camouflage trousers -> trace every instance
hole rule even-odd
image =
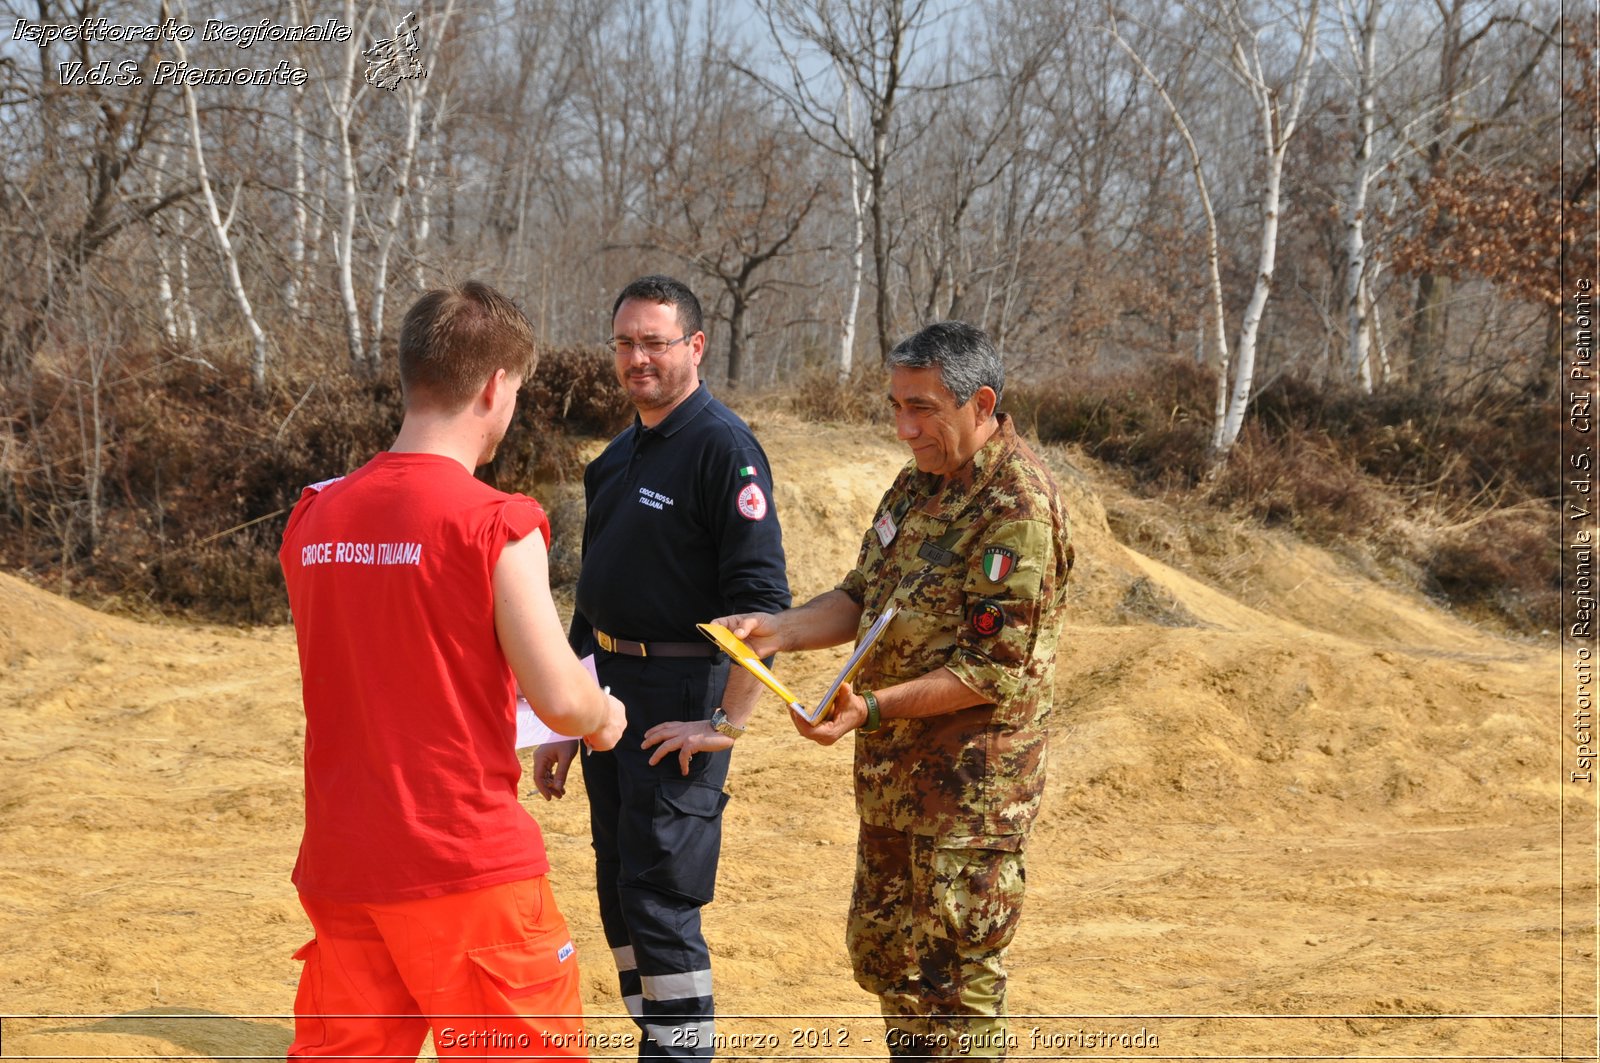
[[[887,1029],[886,1041],[892,1057],[1004,1058],[1006,1037],[1004,956],[1020,917],[1026,879],[1020,837],[942,839],[860,824],[855,881],[847,929],[847,943],[857,983],[879,998]]]

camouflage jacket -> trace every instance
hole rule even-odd
[[[974,457],[970,483],[940,486],[940,478],[907,465],[886,493],[863,542],[857,565],[837,587],[863,606],[858,638],[893,601],[900,609],[858,673],[855,689],[876,691],[945,667],[990,703],[923,719],[886,720],[875,733],[857,732],[855,759],[856,800],[862,820],[881,827],[1018,849],[1039,808],[1046,768],[1046,720],[1052,703],[1055,656],[1072,556],[1067,517],[1056,485],[1047,467],[1017,435],[1009,417],[1001,414],[999,429]]]

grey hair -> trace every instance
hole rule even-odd
[[[952,393],[958,407],[964,406],[981,387],[991,387],[998,399],[1004,389],[1004,369],[1002,361],[992,342],[982,329],[962,321],[944,321],[929,325],[896,345],[889,353],[885,364],[890,368],[939,368],[943,385]]]

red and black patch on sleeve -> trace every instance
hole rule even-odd
[[[982,599],[971,608],[968,615],[969,624],[979,636],[990,637],[999,633],[1006,625],[1006,616],[1003,608],[999,602],[992,599]]]

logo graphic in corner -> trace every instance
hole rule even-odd
[[[990,581],[998,583],[1004,581],[1013,569],[1017,560],[1015,552],[1008,548],[996,546],[988,546],[985,551],[982,563],[983,571]]]
[[[749,483],[742,488],[737,497],[737,507],[740,514],[747,519],[753,521],[763,520],[768,511],[768,503],[763,492],[757,483]]]
[[[1006,616],[1000,603],[991,599],[983,599],[974,605],[968,615],[969,624],[977,634],[984,637],[990,637],[1002,630],[1006,622]]]
[[[417,59],[418,46],[418,15],[413,11],[405,15],[395,27],[395,36],[377,41],[362,53],[367,60],[366,81],[372,85],[394,91],[402,80],[427,77],[428,71]]]
[[[558,950],[557,956],[558,962],[564,962],[574,954],[575,948],[570,940]]]

